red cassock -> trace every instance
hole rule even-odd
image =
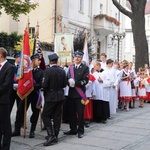
[[[93,118],[93,102],[89,97],[88,100],[89,98],[89,102],[86,106],[85,104],[84,115],[84,119],[92,120]],[[93,82],[96,80],[94,76],[91,74],[89,74],[89,80]]]
[[[84,119],[92,120],[93,118],[93,101],[89,99],[89,102],[86,106],[85,104],[84,115]]]

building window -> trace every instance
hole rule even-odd
[[[79,12],[80,12],[84,13],[83,12],[84,0],[79,0]]]
[[[147,19],[147,25],[150,26],[150,16],[148,16]]]
[[[99,11],[101,15],[103,12],[103,4],[100,3],[100,10]]]
[[[30,27],[29,30],[29,34],[31,34],[34,39],[35,35],[35,27]]]

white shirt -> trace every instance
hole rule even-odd
[[[80,64],[76,65],[78,64],[75,64],[75,68],[77,68],[78,69],[81,64],[80,62]]]
[[[7,61],[6,59],[5,62],[4,60],[1,64],[0,62],[0,71],[4,65]]]

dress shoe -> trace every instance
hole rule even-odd
[[[83,138],[84,134],[82,133],[78,133],[78,138]]]
[[[85,126],[87,129],[90,125],[90,120],[85,120]]]
[[[71,130],[63,133],[66,135],[76,135],[78,133],[75,131],[71,131]]]
[[[35,135],[34,131],[30,131],[29,138],[34,138],[35,136]]]
[[[56,144],[58,142],[58,138],[56,136],[53,136],[49,137],[45,143],[42,145],[46,146],[50,146]]]
[[[52,137],[52,135],[48,135],[44,137],[46,138],[44,139],[48,140],[49,137]]]
[[[12,131],[11,137],[20,136],[20,131],[14,131],[13,133]]]
[[[85,123],[85,127],[88,128],[90,125],[90,123]]]
[[[107,120],[102,120],[101,123],[106,124],[107,122]]]

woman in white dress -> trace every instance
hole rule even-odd
[[[136,93],[137,90],[135,86],[135,81],[134,81],[136,78],[136,73],[134,68],[133,70],[133,64],[131,61],[129,64],[129,69],[131,80],[131,87],[132,95],[132,99],[129,104],[129,108],[135,108],[135,100],[137,97],[137,91]]]
[[[146,78],[144,78],[145,76],[144,71],[140,73],[140,77],[138,79],[138,86],[139,84],[138,89],[138,95],[140,103],[139,107],[142,108],[143,108],[144,103],[144,99],[145,101],[147,97],[146,90]]]
[[[120,97],[122,101],[122,108],[121,108],[123,111],[124,107],[124,102],[126,105],[126,111],[129,111],[129,103],[132,99],[131,83],[130,78],[131,80],[130,73],[128,67],[128,63],[126,62],[124,65],[122,72],[122,76],[120,84]]]

